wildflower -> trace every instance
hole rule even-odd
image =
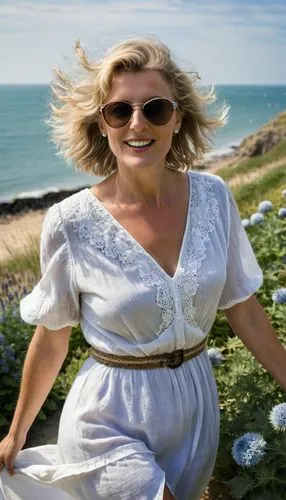
[[[262,459],[265,453],[266,442],[263,437],[260,433],[252,432],[248,432],[243,435],[235,440],[232,449],[232,455],[236,463],[242,467],[250,467],[259,463]]]
[[[219,366],[224,359],[224,357],[221,353],[219,349],[215,348],[211,348],[209,349],[208,349],[207,353],[211,362],[212,366]]]
[[[270,413],[269,419],[275,430],[286,431],[286,403],[282,403],[273,407]]]
[[[243,219],[242,221],[242,225],[245,227],[249,227],[251,225],[249,219]]]
[[[4,351],[4,355],[5,355],[7,359],[14,360],[15,358],[15,354],[13,350],[10,346],[7,346]]]
[[[272,299],[274,303],[281,304],[285,304],[286,302],[286,288],[279,288],[281,289],[277,289],[272,295]]]
[[[278,217],[282,218],[286,217],[286,208],[280,208],[278,212]]]
[[[253,225],[261,223],[264,221],[264,217],[262,213],[258,212],[257,212],[253,214],[252,214],[250,218],[250,222],[252,226]]]
[[[4,342],[4,337],[0,332],[0,344],[1,346]]]
[[[5,359],[1,359],[0,357],[0,371],[3,373],[8,373],[9,369],[8,365]]]
[[[262,213],[265,213],[273,209],[273,205],[271,201],[265,200],[260,203],[258,207],[258,211]]]

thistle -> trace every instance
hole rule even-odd
[[[258,212],[255,213],[250,216],[250,221],[251,225],[255,225],[263,222],[264,221],[264,217],[262,213]]]
[[[279,288],[281,289],[277,289],[274,293],[273,291],[272,298],[273,302],[279,304],[285,304],[286,302],[286,288]]]
[[[248,432],[243,435],[235,440],[232,449],[232,455],[236,463],[242,467],[250,467],[259,463],[262,459],[265,453],[266,442],[261,434],[253,432]]]
[[[273,407],[270,413],[269,417],[270,421],[273,426],[275,430],[282,431],[286,431],[286,403],[282,403]]]
[[[242,224],[245,228],[250,226],[251,225],[249,219],[244,219],[240,222],[242,222]]]
[[[278,212],[278,217],[282,218],[286,217],[286,208],[280,208]]]
[[[273,205],[271,201],[267,200],[265,200],[260,203],[258,207],[258,211],[262,213],[265,213],[273,209]]]
[[[212,366],[216,366],[220,365],[223,360],[224,360],[224,356],[222,354],[219,349],[215,348],[211,348],[209,349],[208,349],[207,353],[211,362]]]

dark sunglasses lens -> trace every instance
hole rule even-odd
[[[103,114],[106,121],[108,125],[114,128],[118,128],[125,125],[129,120],[131,116],[132,112],[132,107],[130,104],[123,102],[117,102],[111,103],[106,105],[103,109]]]
[[[172,116],[173,112],[173,107],[171,102],[165,99],[158,98],[150,101],[143,105],[143,111],[146,119],[155,125],[163,125],[169,122]]]

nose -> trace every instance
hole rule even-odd
[[[142,130],[148,127],[148,122],[144,116],[140,106],[136,106],[133,108],[133,112],[129,123],[130,129],[137,130]]]

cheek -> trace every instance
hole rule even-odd
[[[122,140],[120,140],[118,136],[113,132],[112,134],[108,134],[108,143],[110,148],[113,153],[113,154],[117,155],[118,153],[121,149],[124,144],[123,144]]]

